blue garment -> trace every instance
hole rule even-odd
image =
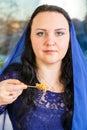
[[[73,117],[72,130],[87,130],[87,63],[86,58],[85,58],[83,53],[78,42],[76,38],[76,34],[75,33],[73,24],[71,22],[71,38],[72,52],[73,68],[74,85],[74,112]]]
[[[66,115],[66,110],[63,100],[64,93],[57,93],[49,91],[44,92],[46,91],[37,90],[39,91],[35,98],[34,97],[35,101],[34,99],[35,107],[35,109],[31,108],[32,109],[28,109],[24,114],[20,122],[21,124],[21,128],[22,126],[21,130],[65,130],[63,128],[62,121],[64,117],[65,113]],[[18,127],[17,121],[16,118],[22,106],[23,102],[24,101],[20,98],[19,97],[16,101],[11,104],[6,106],[12,123],[13,127],[14,130],[20,130]],[[6,79],[10,78],[14,79],[13,78],[17,79],[18,78],[18,74],[16,74],[17,72],[16,73],[11,71],[11,72],[8,73],[3,76],[0,77],[0,81]],[[4,109],[2,108],[0,108],[0,113],[4,111]],[[31,107],[30,105],[32,104],[29,104],[28,106],[29,108]]]

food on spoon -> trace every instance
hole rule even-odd
[[[37,83],[36,82],[36,87],[41,90],[45,90],[45,92],[48,88],[48,86],[44,83],[39,83],[41,84]]]

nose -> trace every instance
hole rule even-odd
[[[56,43],[55,36],[52,34],[48,34],[46,38],[45,44],[48,46],[54,46]]]

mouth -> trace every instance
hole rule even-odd
[[[53,53],[57,52],[57,50],[44,50],[45,53]]]

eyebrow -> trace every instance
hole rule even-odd
[[[35,29],[37,30],[41,30],[46,31],[46,29],[40,28]]]
[[[57,31],[62,30],[68,30],[65,28],[60,28],[56,29],[53,30]],[[46,29],[40,28],[35,29],[37,30],[48,31]]]

